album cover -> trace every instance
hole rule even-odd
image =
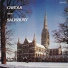
[[[47,67],[52,68],[59,67],[57,68],[61,67],[65,68],[68,67],[68,35],[68,0],[0,0],[0,32],[0,67],[8,67],[10,68],[15,67],[15,68],[19,66],[20,68],[27,67],[32,67],[30,68],[34,67],[42,68]],[[6,65],[3,65],[4,64]]]

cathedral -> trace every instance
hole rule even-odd
[[[44,57],[47,56],[47,52],[46,51],[48,50],[50,38],[49,40],[49,32],[47,22],[46,14],[45,13],[44,19],[44,23],[41,35],[41,44],[38,44],[36,40],[35,33],[33,39],[32,41],[31,41],[26,38],[25,39],[22,45],[19,40],[18,38],[17,49],[17,61],[20,62],[28,61],[35,62],[39,60],[37,59],[41,59],[44,60]],[[48,53],[48,55],[53,55],[50,53]],[[50,48],[49,51],[50,52],[51,52]],[[58,52],[57,49],[56,51]],[[52,49],[52,51],[53,51],[53,50]]]

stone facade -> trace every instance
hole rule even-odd
[[[17,44],[17,60],[18,62],[27,61],[31,61],[32,62],[37,61],[36,58],[41,58],[45,56],[46,55],[45,52],[45,47],[44,46],[37,43],[35,39],[32,40],[34,41],[30,41],[25,38],[23,45],[22,43],[21,45],[19,41]]]

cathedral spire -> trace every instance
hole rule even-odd
[[[47,20],[46,13],[45,11],[44,22],[44,27],[42,28],[48,29],[47,24]]]

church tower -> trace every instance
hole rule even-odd
[[[49,34],[47,22],[46,15],[45,13],[44,20],[44,24],[43,29],[41,35],[41,43],[44,47],[48,48],[49,44]]]

